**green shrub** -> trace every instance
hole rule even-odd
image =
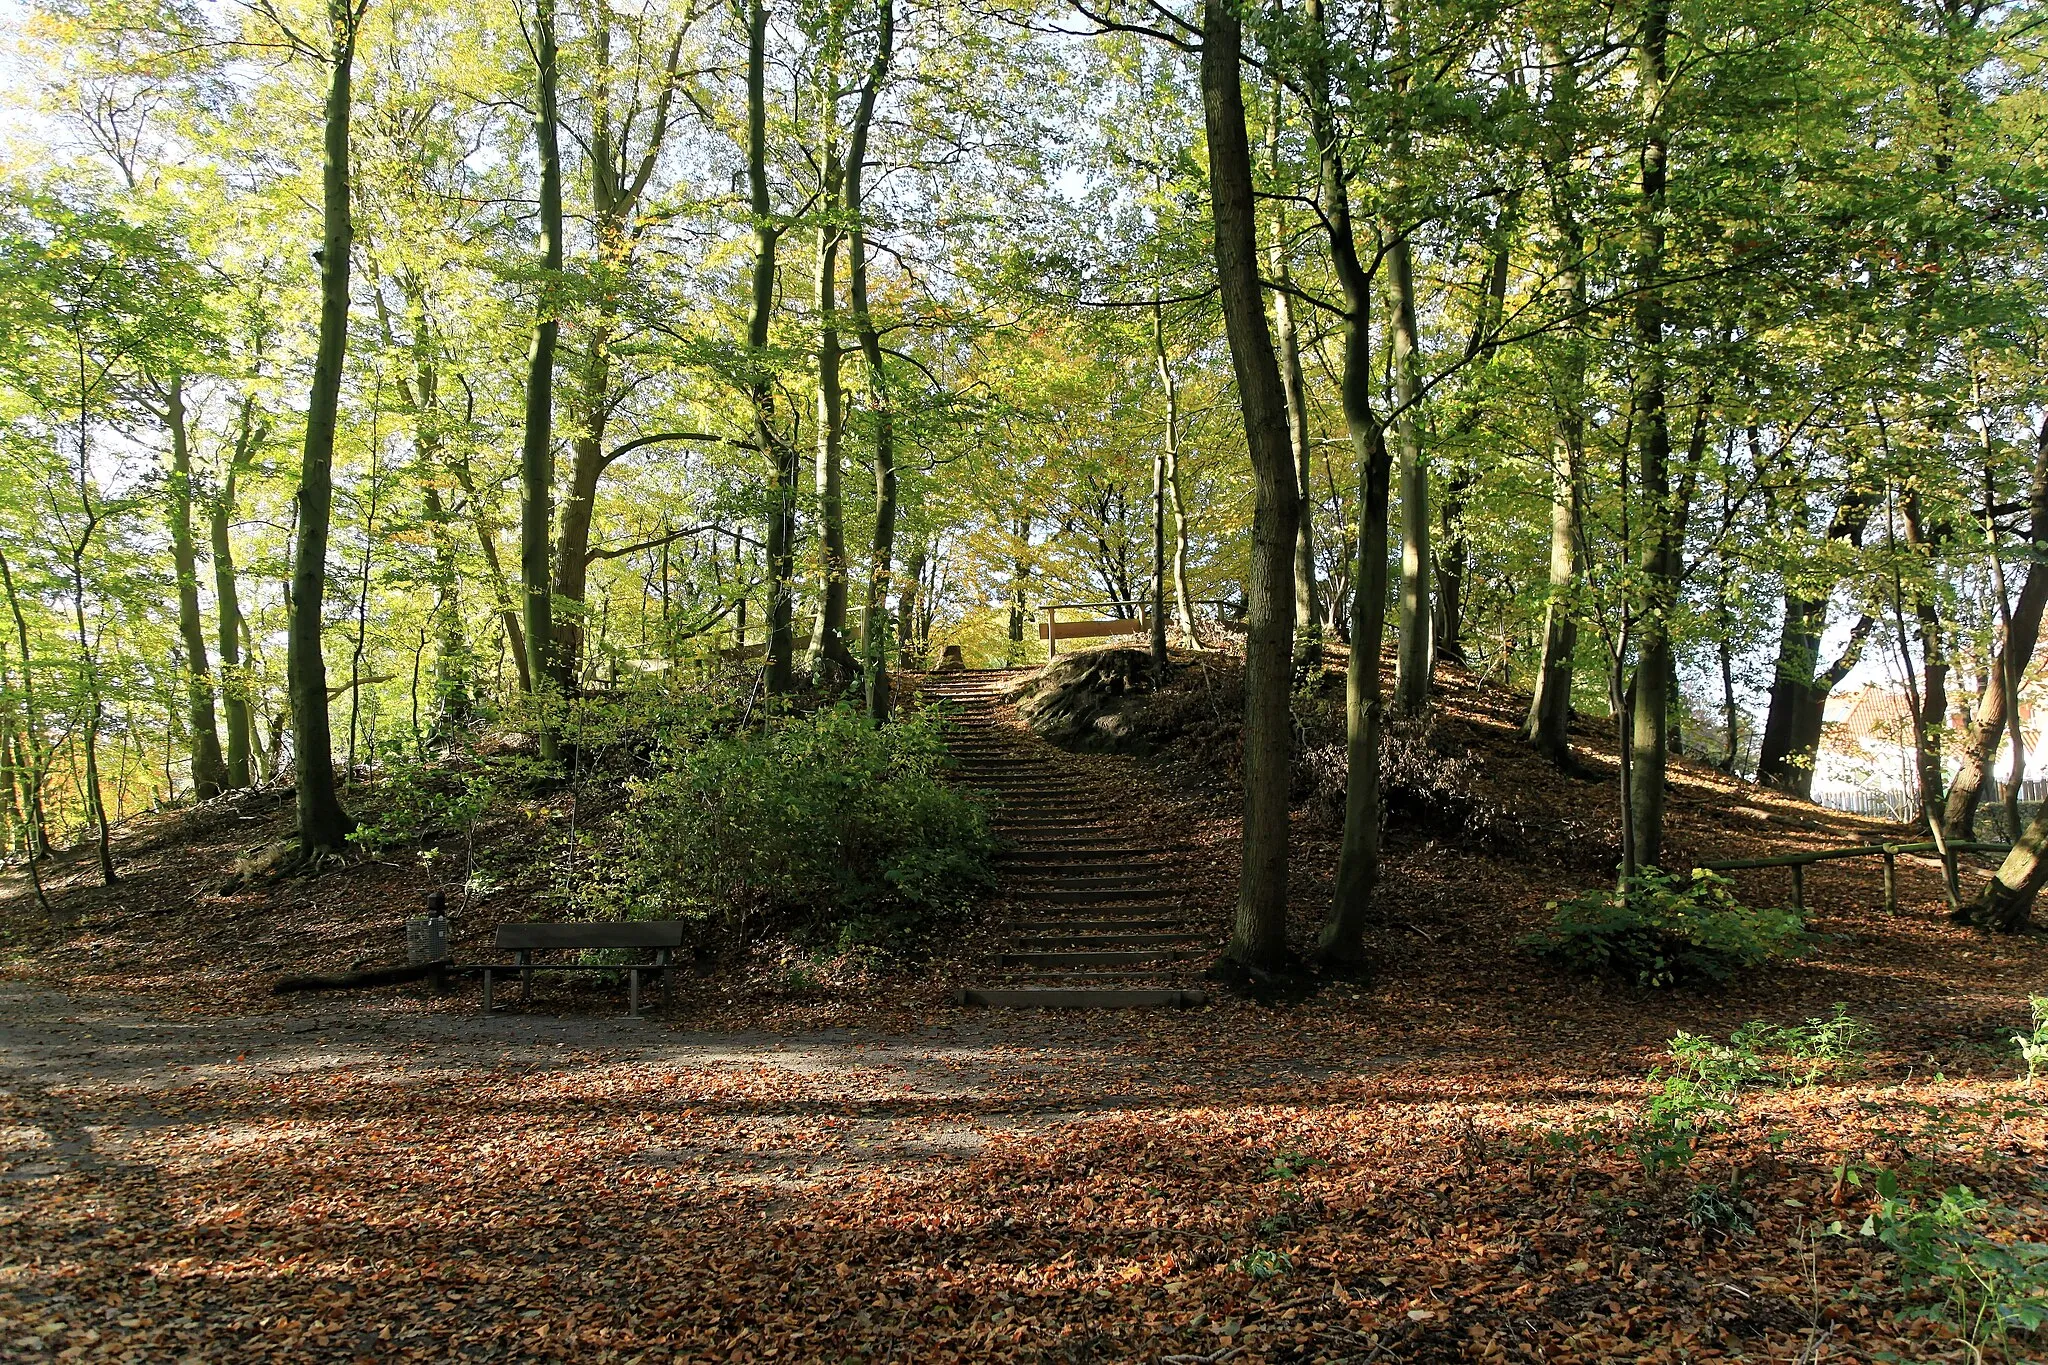
[[[2014,1034],[2013,1039],[2025,1068],[2025,1083],[2030,1089],[2034,1084],[2038,1073],[2044,1068],[2048,1068],[2048,995],[2030,997],[2029,1001],[2033,1028],[2030,1034]]]
[[[1851,1060],[1875,1034],[1838,1002],[1830,1015],[1786,1027],[1755,1020],[1733,1031],[1727,1043],[1680,1030],[1667,1044],[1669,1063],[1653,1069],[1648,1079],[1659,1087],[1629,1132],[1628,1145],[1651,1175],[1687,1167],[1705,1136],[1723,1130],[1734,1116],[1742,1093],[1754,1089],[1813,1086],[1823,1071]]]
[[[2014,1336],[2038,1334],[2048,1322],[2048,1243],[2025,1240],[2021,1234],[2026,1222],[2021,1211],[1983,1200],[1966,1186],[1953,1186],[1937,1196],[1911,1197],[1888,1171],[1878,1176],[1879,1207],[1860,1226],[1861,1235],[1877,1240],[1895,1254],[1904,1287],[1929,1293],[1935,1301],[1918,1315],[1948,1324],[1983,1360],[1985,1348]]]
[[[1799,955],[1811,941],[1800,916],[1790,910],[1749,907],[1739,903],[1729,880],[1698,868],[1686,879],[1646,867],[1623,890],[1592,892],[1551,905],[1553,924],[1523,941],[1539,955],[1579,973],[1616,976],[1643,987],[1725,982],[1738,972]]]
[[[990,883],[994,842],[983,806],[941,780],[948,761],[938,721],[915,713],[878,728],[850,705],[803,715],[775,715],[756,728],[726,733],[670,733],[652,755],[653,774],[633,784],[627,818],[628,854],[648,892],[640,913],[647,917],[698,917],[758,913],[790,917],[847,945],[912,938],[963,907],[976,889]]]
[[[1854,1064],[1875,1037],[1874,1029],[1849,1014],[1845,1004],[1837,1002],[1829,1016],[1809,1019],[1802,1024],[1781,1026],[1754,1021],[1741,1027],[1730,1037],[1730,1045],[1756,1057],[1777,1053],[1777,1059],[1763,1061],[1773,1083],[1810,1089],[1823,1074]]]
[[[457,831],[475,821],[487,809],[498,787],[492,772],[484,767],[444,761],[425,762],[396,753],[389,757],[358,816],[358,824],[349,836],[350,843],[369,853]]]

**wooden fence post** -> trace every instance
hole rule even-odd
[[[1791,865],[1793,892],[1794,908],[1803,914],[1805,909],[1804,888],[1804,864],[1796,863]]]
[[[1883,853],[1883,911],[1889,915],[1897,915],[1896,875],[1896,855],[1892,849],[1886,848]]]

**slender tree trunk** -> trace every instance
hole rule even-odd
[[[2030,928],[2033,903],[2043,886],[2048,884],[2048,803],[2042,803],[2019,836],[1990,882],[1973,902],[1959,906],[1951,915],[1958,921],[1997,932],[2020,933]]]
[[[424,517],[432,539],[436,649],[433,672],[434,712],[431,735],[437,742],[446,740],[469,724],[471,712],[470,656],[463,619],[453,520],[438,489],[430,486],[424,492]]]
[[[1154,359],[1167,400],[1167,425],[1163,442],[1154,452],[1152,500],[1152,572],[1149,608],[1151,613],[1149,646],[1154,668],[1163,668],[1167,662],[1168,575],[1169,571],[1168,526],[1169,470],[1178,436],[1178,398],[1167,356],[1164,321],[1164,305],[1155,301],[1153,308]]]
[[[1569,761],[1569,732],[1578,630],[1576,594],[1584,567],[1583,510],[1586,352],[1583,338],[1570,330],[1562,338],[1557,358],[1559,373],[1551,448],[1551,529],[1549,577],[1540,662],[1523,734],[1539,752],[1561,766]],[[1552,130],[1546,158],[1552,226],[1558,243],[1556,261],[1561,290],[1575,312],[1585,307],[1584,235],[1571,193],[1578,173],[1578,71],[1560,38],[1547,32],[1543,44],[1543,59],[1553,78],[1548,108]]]
[[[869,131],[880,89],[894,55],[894,0],[877,0],[877,49],[860,96],[850,136],[843,194],[850,226],[849,293],[855,329],[869,377],[870,403],[874,418],[874,468],[876,507],[861,639],[869,715],[879,723],[889,720],[892,693],[887,669],[888,605],[899,494],[894,445],[894,415],[889,382],[869,297],[864,189]]]
[[[1402,715],[1417,715],[1428,706],[1433,658],[1429,492],[1421,425],[1420,339],[1411,255],[1405,235],[1396,236],[1388,252],[1388,268],[1394,295],[1393,357],[1397,414],[1395,424],[1401,499],[1402,542],[1395,708]]]
[[[1552,448],[1552,480],[1549,597],[1545,610],[1542,655],[1524,733],[1537,750],[1559,766],[1569,762],[1569,726],[1578,628],[1573,599],[1583,567],[1581,517],[1582,428],[1579,411],[1560,411],[1559,427]]]
[[[2017,724],[2019,710],[2010,704],[2039,641],[2044,608],[2048,608],[2048,564],[2041,558],[2048,553],[2048,420],[2044,420],[2039,431],[2029,488],[2028,568],[2018,595],[2010,609],[1979,700],[1970,735],[1949,788],[1943,824],[1948,838],[1966,840],[1972,837],[1977,809],[2001,742],[2011,733],[2017,779],[2024,750],[2024,737]],[[2016,811],[2008,811],[2008,830],[2017,830]]]
[[[1833,585],[1820,592],[1788,588],[1784,595],[1779,646],[1765,725],[1759,741],[1758,783],[1801,797],[1809,796],[1828,695],[1856,664],[1876,621],[1867,614],[1856,623],[1844,652],[1832,667],[1820,668],[1818,656],[1826,623],[1827,602]],[[1841,539],[1859,547],[1872,505],[1867,494],[1853,489],[1838,502],[1827,533],[1829,540]]]
[[[252,782],[253,720],[249,697],[250,680],[241,658],[240,639],[244,628],[236,566],[230,532],[237,505],[240,477],[265,439],[266,428],[254,421],[254,399],[245,397],[228,470],[217,493],[208,504],[209,536],[216,597],[217,640],[227,738],[225,763],[229,787],[246,789]]]
[[[1921,798],[1931,821],[1943,806],[1945,774],[1942,751],[1948,716],[1948,678],[1950,668],[1943,625],[1932,593],[1920,587],[1913,594],[1923,671],[1916,722],[1921,741],[1918,747]],[[1917,490],[1909,486],[1902,503],[1908,542],[1912,549],[1932,563],[1935,537],[1929,534],[1922,515]]]
[[[21,772],[29,840],[29,859],[32,869],[51,852],[44,792],[51,746],[44,741],[37,704],[33,655],[25,616],[10,565],[4,553],[0,551],[0,589],[4,587],[22,667],[23,719],[20,735],[27,752],[15,754],[15,767]],[[39,902],[45,904],[39,878],[34,887]]]
[[[1385,440],[1385,426],[1371,407],[1370,281],[1358,257],[1345,170],[1331,112],[1326,67],[1319,51],[1309,73],[1312,130],[1321,172],[1322,207],[1333,266],[1344,298],[1343,359],[1340,394],[1359,479],[1359,530],[1351,596],[1346,697],[1347,767],[1345,816],[1333,899],[1315,949],[1319,960],[1354,967],[1367,960],[1366,937],[1379,880],[1381,824],[1380,747],[1383,718],[1380,667],[1384,633],[1392,459]],[[1322,0],[1308,0],[1308,15],[1319,43],[1324,41]]]
[[[1637,397],[1639,484],[1644,512],[1641,533],[1645,602],[1641,617],[1628,754],[1630,846],[1623,877],[1631,877],[1641,868],[1658,866],[1662,851],[1671,671],[1670,616],[1676,605],[1678,570],[1669,474],[1669,418],[1666,401],[1665,318],[1662,292],[1667,155],[1663,102],[1668,76],[1666,55],[1670,0],[1648,0],[1638,62],[1641,106],[1648,122],[1642,160],[1638,236],[1638,273],[1634,328],[1639,379]]]
[[[163,386],[164,418],[171,442],[171,469],[167,484],[169,529],[176,582],[179,637],[187,657],[187,704],[190,739],[190,765],[194,798],[203,801],[221,794],[230,780],[219,737],[212,677],[199,599],[197,561],[193,530],[191,464],[183,375],[174,371]]]
[[[1201,67],[1215,236],[1214,248],[1222,306],[1255,481],[1252,561],[1247,583],[1246,711],[1243,735],[1244,806],[1242,860],[1234,929],[1223,958],[1241,967],[1262,971],[1282,966],[1288,958],[1286,935],[1293,565],[1298,499],[1279,364],[1263,307],[1251,165],[1241,85],[1241,21],[1231,0],[1204,0]]]
[[[112,886],[119,879],[111,855],[110,824],[103,793],[99,762],[99,741],[104,719],[104,698],[101,688],[97,655],[88,628],[86,609],[88,593],[84,564],[102,517],[92,498],[83,409],[81,402],[77,479],[86,521],[78,537],[70,544],[71,593],[77,662],[84,700],[82,793],[87,823],[96,836],[96,855],[104,885]]]
[[[1182,428],[1177,377],[1166,349],[1163,305],[1154,304],[1155,361],[1166,401],[1166,417],[1161,471],[1171,520],[1171,571],[1178,628],[1189,646],[1199,646],[1187,573],[1187,520],[1182,498],[1180,456]],[[1164,616],[1163,600],[1156,609]]]
[[[1275,285],[1271,297],[1290,447],[1293,454],[1299,515],[1294,557],[1295,669],[1302,676],[1321,664],[1322,617],[1317,588],[1310,479],[1310,436],[1306,391],[1287,255],[1287,220],[1285,200],[1275,200],[1273,237],[1268,246],[1269,271]],[[1268,133],[1269,170],[1277,179],[1282,111],[1280,86],[1274,86]]]
[[[843,233],[832,215],[828,215],[818,230],[818,252],[815,284],[819,317],[815,459],[815,491],[819,506],[818,571],[820,576],[818,605],[808,669],[821,686],[842,687],[855,669],[854,660],[844,641],[848,600],[848,569],[845,544],[842,443],[844,420],[840,338],[837,314],[837,261]],[[841,173],[834,121],[830,112],[824,115],[822,197],[827,207],[839,204]]]
[[[748,388],[757,451],[770,462],[769,506],[766,517],[767,633],[764,673],[766,690],[775,695],[791,692],[794,680],[793,585],[796,536],[796,452],[793,445],[780,439],[775,429],[773,370],[767,347],[775,296],[777,248],[781,231],[773,220],[768,177],[765,59],[767,17],[765,0],[748,0],[747,111],[747,166],[753,234],[751,301],[748,326]]]
[[[306,419],[288,627],[288,678],[294,746],[298,840],[304,858],[340,851],[353,823],[342,807],[335,788],[328,694],[322,644],[332,498],[332,469],[347,338],[352,244],[350,134],[352,71],[359,14],[347,0],[329,0],[330,68],[324,115],[323,209],[319,335]]]
[[[535,62],[538,106],[535,125],[540,171],[539,228],[543,279],[528,356],[520,471],[521,502],[520,553],[524,629],[533,691],[539,702],[537,723],[542,759],[552,761],[558,756],[558,720],[547,713],[566,694],[570,681],[565,673],[566,657],[555,630],[552,594],[550,540],[553,529],[553,381],[558,330],[558,290],[563,266],[561,173],[555,0],[536,0],[530,43]]]
[[[925,663],[918,633],[919,599],[928,560],[928,547],[920,540],[914,544],[906,562],[906,570],[900,585],[897,612],[898,651],[905,668],[922,668]]]
[[[1433,614],[1433,656],[1463,666],[1468,660],[1462,641],[1465,608],[1464,589],[1470,551],[1463,528],[1464,500],[1473,480],[1469,469],[1462,469],[1447,481],[1438,509],[1438,530],[1435,575],[1436,599]]]

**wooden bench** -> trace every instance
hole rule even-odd
[[[624,971],[629,980],[629,1014],[639,1015],[642,973],[660,973],[664,1003],[671,997],[670,980],[673,952],[684,944],[685,924],[673,921],[624,922],[522,923],[500,925],[495,936],[497,950],[516,952],[516,962],[483,965],[483,1010],[488,1013],[494,1008],[494,973],[516,971],[522,976],[522,1002],[530,997],[535,953],[598,950],[651,950],[651,959],[620,964],[559,963],[537,968],[541,970]]]

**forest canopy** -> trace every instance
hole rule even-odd
[[[763,693],[849,692],[886,720],[891,677],[957,644],[976,665],[1036,661],[1046,605],[1123,618],[1243,638],[1246,826],[1237,958],[1271,960],[1283,882],[1288,690],[1321,655],[1396,653],[1394,689],[1352,669],[1346,859],[1322,952],[1350,953],[1377,866],[1375,781],[1381,716],[1424,712],[1439,659],[1531,691],[1528,739],[1565,764],[1571,711],[1611,717],[1623,742],[1624,876],[1659,863],[1665,754],[1676,746],[1796,794],[1808,790],[1828,693],[1860,668],[1908,694],[1919,803],[1937,837],[1969,837],[2019,720],[2048,590],[2048,409],[2041,396],[2044,187],[2040,13],[2033,5],[1652,0],[1619,9],[1532,3],[927,5],[906,0],[752,0],[707,4],[46,0],[13,9],[1,195],[0,742],[10,849],[97,834],[137,809],[295,775],[302,842],[336,848],[350,823],[336,780],[508,717],[553,754],[561,699],[727,661],[757,661]]]

